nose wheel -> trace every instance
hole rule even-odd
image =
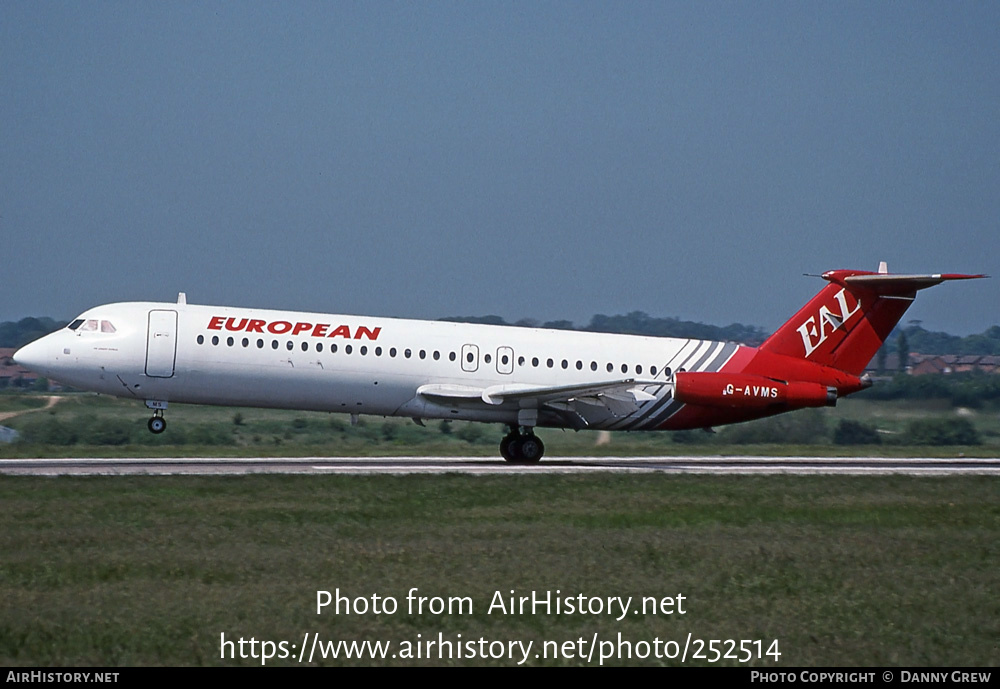
[[[524,433],[520,433],[518,427],[512,426],[511,432],[504,437],[500,444],[500,453],[506,461],[515,464],[529,464],[539,462],[544,453],[544,443],[529,429]]]
[[[163,417],[164,411],[168,405],[167,401],[159,400],[145,400],[145,406],[153,411],[153,416],[147,423],[149,431],[154,434],[160,434],[164,432],[166,428],[166,422]]]
[[[164,432],[166,428],[166,422],[162,415],[162,411],[157,411],[153,417],[149,419],[147,424],[149,431],[155,434],[160,434]]]

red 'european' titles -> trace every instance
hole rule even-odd
[[[244,318],[239,319],[216,316],[210,319],[207,329],[238,332],[302,335],[330,338],[339,337],[358,340],[363,339],[376,340],[380,333],[381,327],[369,328],[365,326],[357,326],[352,333],[351,327],[347,325],[340,325],[335,327],[330,324],[316,324],[305,322],[273,321],[269,322],[264,320]]]

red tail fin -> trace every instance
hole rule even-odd
[[[982,275],[893,275],[863,271],[838,270],[825,273],[822,277],[830,282],[817,295],[761,345],[759,350],[804,359],[859,376],[913,301],[917,291],[947,280],[986,277]]]

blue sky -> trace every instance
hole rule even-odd
[[[173,299],[183,289],[191,302],[410,317],[487,314],[585,323],[592,314],[638,311],[721,324],[780,325],[821,286],[803,274],[844,267],[873,269],[884,259],[895,272],[1000,272],[1000,4],[977,2],[721,2],[437,2],[55,3],[11,1],[0,4],[0,230],[6,257],[0,321],[41,314],[65,319],[100,302]],[[947,285],[922,294],[908,315],[931,329],[967,334],[999,323],[1000,280]]]

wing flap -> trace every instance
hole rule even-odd
[[[433,399],[452,400],[458,400],[481,399],[483,389],[479,387],[443,384],[428,384],[419,387],[416,392],[418,396],[428,397]]]

